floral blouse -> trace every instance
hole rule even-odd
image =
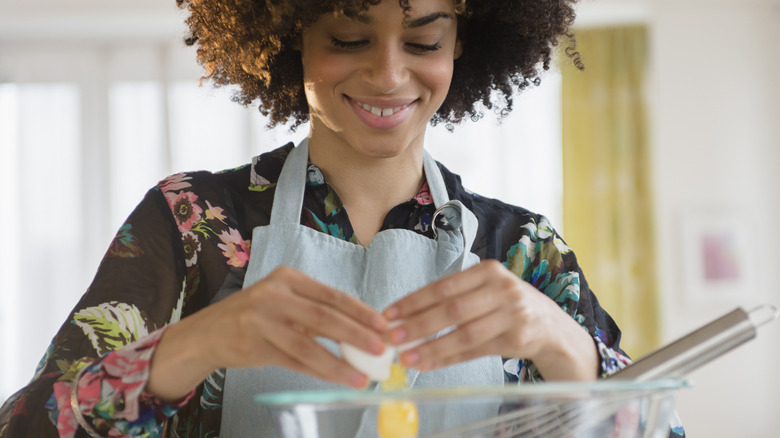
[[[252,228],[268,224],[277,180],[292,143],[254,158],[251,164],[219,173],[197,172],[172,175],[150,190],[119,230],[110,245],[92,283],[47,349],[30,384],[11,397],[0,410],[0,437],[63,437],[86,436],[84,428],[108,437],[141,436],[218,437],[225,371],[218,369],[181,401],[167,405],[144,391],[151,358],[165,327],[207,306],[216,294],[240,290],[250,254]],[[589,289],[575,257],[543,216],[468,192],[463,187],[458,176],[441,167],[450,198],[462,201],[479,219],[479,229],[472,251],[482,259],[496,259],[556,302],[591,334],[601,357],[601,372],[605,376],[631,363],[618,347],[620,331]],[[301,224],[356,244],[356,238],[342,203],[316,166],[309,166]],[[391,209],[381,229],[404,228],[432,238],[431,219],[435,209],[426,183],[414,198]],[[537,381],[543,378],[531,362],[520,358],[505,358],[504,366],[507,382]],[[72,397],[78,402],[74,411]]]

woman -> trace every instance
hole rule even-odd
[[[251,165],[216,174],[200,172],[170,176],[152,189],[116,235],[91,286],[58,333],[30,384],[7,402],[0,414],[1,436],[74,436],[80,428],[96,436],[158,436],[164,430],[183,436],[240,436],[247,393],[277,389],[322,388],[332,384],[363,388],[368,378],[337,356],[329,342],[317,343],[315,336],[350,344],[372,353],[417,339],[431,339],[399,356],[417,386],[549,380],[593,380],[629,363],[618,347],[620,332],[589,290],[573,254],[542,216],[467,192],[454,175],[424,155],[423,140],[428,122],[456,123],[478,114],[481,105],[511,110],[512,92],[538,80],[537,64],[547,69],[551,51],[574,19],[571,1],[456,2],[452,0],[312,1],[192,0],[181,5],[192,12],[188,22],[200,61],[216,85],[239,84],[239,102],[256,102],[273,123],[310,121],[308,140],[255,157]]]

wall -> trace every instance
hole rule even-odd
[[[651,33],[652,86],[650,90],[657,244],[662,338],[665,344],[738,306],[748,309],[765,302],[780,306],[780,289],[776,285],[773,269],[779,264],[780,229],[776,225],[780,219],[780,80],[780,41],[775,34],[780,27],[780,2],[772,0],[585,0],[580,3],[579,26],[595,26],[646,23]],[[780,355],[780,321],[761,328],[756,339],[690,374],[694,387],[681,391],[676,407],[690,436],[714,438],[738,436],[760,438],[775,437],[780,426],[780,375],[775,371]],[[695,277],[690,247],[693,224],[735,221],[749,245],[748,284],[729,290],[692,287],[690,279]]]
[[[780,264],[778,222],[780,218],[780,128],[780,78],[780,41],[775,34],[780,27],[780,3],[775,1],[721,1],[667,0],[652,2],[650,21],[652,31],[654,156],[659,283],[662,291],[663,338],[669,341],[739,305],[747,309],[759,303],[780,304],[780,289],[776,285],[773,269]],[[690,375],[696,387],[682,392],[677,406],[691,436],[712,437],[774,437],[780,427],[780,375],[775,371],[780,355],[780,321],[761,329],[758,339]],[[716,216],[729,211],[738,211],[743,233],[750,239],[752,276],[749,286],[718,297],[707,297],[708,291],[688,290],[686,283],[691,267],[680,244],[686,240],[684,224],[688,217],[703,212]]]
[[[780,125],[780,57],[780,41],[775,34],[780,25],[780,2],[773,0],[582,0],[579,7],[578,26],[597,26],[645,23],[651,32],[651,117],[657,237],[659,299],[663,317],[659,328],[665,344],[738,306],[748,309],[765,302],[780,306],[780,289],[775,285],[773,268],[779,264],[780,229],[775,225],[780,219]],[[780,375],[774,370],[780,356],[780,321],[760,328],[757,339],[690,374],[694,387],[681,391],[677,406],[689,436],[773,438],[780,427]],[[749,246],[748,281],[743,287],[726,290],[697,289],[690,286],[695,274],[691,258],[691,224],[703,219],[705,223],[735,220]]]

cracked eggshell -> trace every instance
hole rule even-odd
[[[390,378],[391,366],[396,356],[396,350],[394,346],[387,345],[384,352],[379,355],[374,355],[359,349],[352,345],[345,343],[340,343],[340,347],[342,356],[347,362],[359,371],[363,373],[373,381],[382,381]]]

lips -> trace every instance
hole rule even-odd
[[[356,101],[355,101],[359,106],[377,116],[383,117],[387,117],[391,116],[396,113],[405,108],[408,107],[409,104],[404,105],[393,108],[381,108],[373,106]]]
[[[411,113],[410,109],[416,104],[417,99],[397,99],[353,98],[346,96],[357,117],[370,127],[376,129],[391,129],[401,124]]]

